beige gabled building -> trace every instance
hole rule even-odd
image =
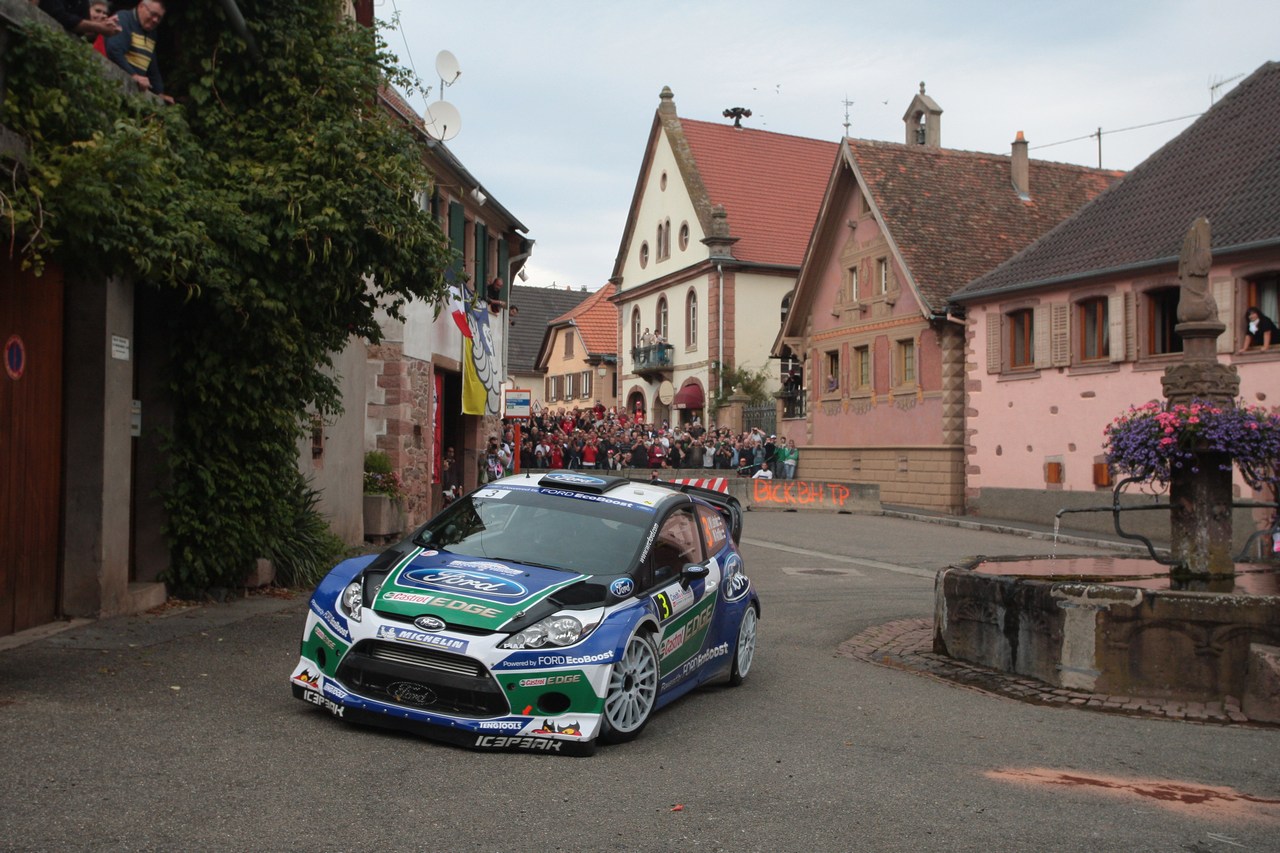
[[[620,405],[652,422],[687,422],[696,416],[712,420],[714,399],[721,391],[721,365],[748,370],[769,369],[773,390],[780,386],[775,363],[770,361],[770,348],[779,326],[783,302],[793,287],[836,151],[834,143],[737,126],[679,118],[670,88],[664,88],[650,131],[612,277],[619,314]],[[646,332],[659,338],[650,345]]]

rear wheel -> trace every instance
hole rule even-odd
[[[645,726],[656,704],[659,680],[658,654],[656,646],[650,635],[636,634],[629,639],[621,659],[613,667],[605,699],[604,722],[601,733],[601,740],[611,743],[628,741],[638,736]]]
[[[729,680],[730,685],[735,686],[741,685],[749,673],[754,657],[756,647],[757,635],[756,629],[758,618],[754,605],[748,604],[744,611],[740,625]]]

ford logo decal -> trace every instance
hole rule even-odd
[[[451,568],[434,568],[430,569],[417,569],[406,572],[404,577],[417,584],[436,589],[465,593],[471,593],[489,597],[518,598],[528,595],[528,590],[522,585],[512,580],[484,573]]]
[[[414,625],[424,631],[433,632],[442,630],[447,626],[443,620],[433,616],[422,616],[414,619]]]
[[[634,588],[634,582],[629,578],[620,578],[613,581],[608,588],[615,597],[622,598],[629,596],[632,592]]]
[[[545,479],[551,481],[583,485],[602,485],[606,482],[599,478],[583,475],[563,473],[556,473],[547,476]]]
[[[431,689],[423,685],[412,682],[395,682],[387,686],[387,693],[399,703],[423,707],[433,704],[437,697]]]

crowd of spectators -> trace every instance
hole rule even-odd
[[[515,429],[505,422],[503,436],[492,436],[486,453],[481,455],[479,477],[481,484],[495,478],[494,457],[500,462],[502,474],[512,471],[517,451],[521,470],[554,469],[588,469],[620,471],[678,469],[706,469],[749,477],[764,469],[770,469],[773,477],[794,478],[798,453],[793,441],[785,443],[757,428],[735,434],[729,427],[704,426],[698,417],[688,424],[671,426],[666,422],[649,423],[597,403],[594,407],[547,409],[525,422],[521,429],[519,450],[514,451]]]

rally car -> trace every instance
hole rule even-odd
[[[720,678],[739,685],[749,672],[755,653],[760,603],[737,548],[743,516],[732,496],[705,489],[572,470],[505,477],[462,497],[399,544],[378,555],[346,560],[331,571],[313,594],[291,687],[295,696],[347,721],[404,729],[475,748],[590,755],[597,742],[622,742],[638,736],[654,711],[701,684]]]

